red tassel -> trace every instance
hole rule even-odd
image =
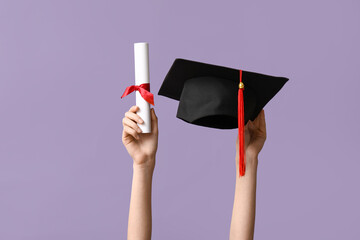
[[[244,133],[244,106],[243,95],[244,85],[242,82],[242,70],[240,70],[240,80],[238,94],[238,127],[239,147],[239,175],[244,177],[245,173],[245,166],[246,162],[245,159],[244,146],[245,142]]]

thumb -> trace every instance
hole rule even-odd
[[[155,113],[155,112],[154,108],[151,108],[151,126],[152,124],[151,128],[152,132],[157,132],[158,130],[158,119]]]

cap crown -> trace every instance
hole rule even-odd
[[[199,62],[183,59],[176,59],[166,76],[158,94],[180,101],[179,102],[177,117],[189,123],[214,128],[226,129],[237,128],[238,124],[237,120],[238,116],[237,100],[240,78],[240,70]],[[278,77],[242,70],[242,81],[245,87],[243,91],[244,97],[244,119],[246,124],[248,120],[254,120],[267,103],[276,95],[288,80],[286,77]]]
[[[222,129],[228,129],[237,128],[237,97],[238,85],[235,81],[209,76],[188,79],[184,84],[180,99],[177,113],[177,117],[187,122],[198,125]],[[245,104],[244,113],[245,119],[249,119],[256,106],[256,96],[250,88],[248,91],[244,91],[244,101],[248,104]]]

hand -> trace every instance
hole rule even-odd
[[[246,159],[257,159],[258,155],[262,148],[265,142],[266,138],[266,130],[265,115],[264,110],[261,110],[261,111],[258,115],[254,121],[248,121],[246,125],[244,130],[245,132],[245,149]],[[238,139],[237,137],[236,146],[236,153],[238,157]]]
[[[151,133],[143,134],[141,130],[137,123],[142,124],[143,120],[135,113],[139,110],[139,106],[132,106],[129,111],[125,113],[125,117],[123,119],[123,128],[122,141],[128,152],[134,161],[134,165],[141,166],[151,167],[153,169],[155,166],[155,157],[157,149],[158,143],[158,121],[157,117],[153,108],[151,110]]]

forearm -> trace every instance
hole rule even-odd
[[[128,240],[144,240],[151,239],[152,220],[151,209],[151,193],[153,170],[155,169],[152,167],[145,167],[134,164],[133,169],[133,175],[131,195],[129,214],[128,225]]]
[[[249,240],[253,239],[254,232],[255,216],[256,194],[256,189],[257,167],[258,162],[257,157],[246,159],[246,171],[244,176],[239,177],[238,166],[237,168],[235,191],[234,201],[231,224],[230,229],[230,240]]]

